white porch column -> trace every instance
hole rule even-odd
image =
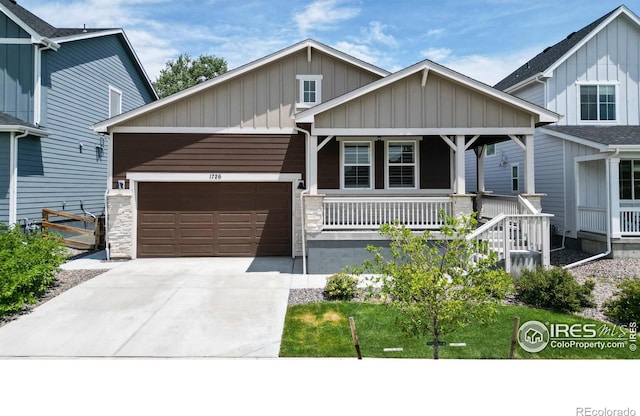
[[[456,153],[455,157],[456,165],[456,177],[454,193],[457,194],[462,195],[466,194],[465,171],[465,135],[456,135]]]
[[[608,185],[610,197],[610,212],[611,220],[610,218],[611,229],[610,231],[613,238],[621,238],[620,215],[619,181],[619,170],[620,158],[612,158],[608,159],[609,165],[608,167],[609,171],[609,183]]]
[[[17,222],[17,201],[18,171],[18,145],[15,131],[10,133],[10,164],[9,201],[9,217],[8,222],[10,226]]]
[[[525,185],[524,194],[531,195],[535,194],[535,183],[534,160],[534,135],[527,135],[524,137],[525,151],[524,165],[525,171]]]
[[[309,189],[309,195],[317,195],[318,191],[317,177],[318,175],[318,141],[317,136],[310,135],[308,138],[308,170],[307,168],[308,175],[306,179],[307,181],[307,189]]]
[[[477,162],[477,192],[480,194],[484,192],[485,190],[484,163],[484,158],[485,146],[478,147]]]

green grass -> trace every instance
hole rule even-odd
[[[354,317],[363,357],[414,358],[432,358],[432,346],[426,346],[426,339],[419,340],[403,333],[396,325],[396,316],[393,310],[386,305],[352,302],[322,302],[288,307],[280,353],[280,357],[356,357],[348,319]],[[508,358],[514,317],[519,317],[521,323],[531,320],[555,324],[596,323],[598,332],[602,325],[613,325],[576,316],[521,306],[501,306],[495,322],[485,325],[470,325],[442,338],[448,343],[467,343],[465,347],[444,346],[440,348],[440,358],[502,359]],[[563,349],[547,347],[539,353],[528,353],[517,346],[516,358],[535,359],[621,359],[640,358],[640,351],[631,352],[627,345],[623,348],[588,349],[568,348]],[[402,352],[383,352],[384,348],[403,348]]]

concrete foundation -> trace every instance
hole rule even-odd
[[[630,237],[626,237],[622,238],[612,238],[611,243],[612,253],[606,258],[640,258],[640,238]],[[606,236],[603,234],[580,232],[578,234],[578,240],[580,244],[580,250],[590,254],[599,254],[605,252],[607,249],[607,243]]]

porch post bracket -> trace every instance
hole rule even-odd
[[[421,85],[424,88],[426,86],[428,74],[429,72],[429,68],[425,66],[423,70],[422,82]]]
[[[521,149],[526,151],[526,146],[521,140],[521,139],[514,135],[509,135],[509,137],[521,147]]]
[[[318,151],[320,151],[329,141],[335,137],[336,136],[328,136],[318,145],[317,150]]]
[[[475,135],[465,146],[465,151],[469,149],[473,143],[481,136],[479,135]]]
[[[453,149],[454,152],[457,151],[457,147],[450,138],[445,135],[442,135],[441,133],[440,137],[444,140],[446,144],[448,144],[451,149]]]

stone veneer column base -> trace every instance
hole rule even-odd
[[[131,190],[111,190],[107,197],[107,213],[106,236],[111,258],[122,259],[128,259],[132,258],[133,246],[133,222],[132,195]]]
[[[304,203],[304,208],[305,232],[312,233],[321,232],[324,224],[323,211],[323,202],[325,195],[321,194],[316,195],[303,195]]]
[[[455,217],[459,217],[462,215],[470,215],[473,211],[473,201],[474,195],[466,194],[453,194],[450,195],[452,202],[452,215]]]
[[[547,194],[521,194],[522,197],[526,199],[540,212],[542,212],[542,210],[541,201],[543,197],[547,196]]]

